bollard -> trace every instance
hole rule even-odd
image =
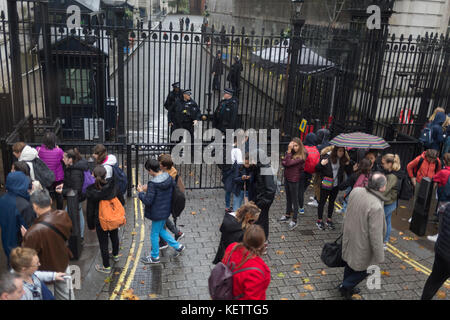
[[[81,254],[82,248],[81,244],[80,223],[78,194],[76,190],[71,189],[67,194],[67,210],[70,217],[72,221],[72,231],[71,235],[69,239],[69,248],[73,255],[73,259],[78,260]]]
[[[429,210],[432,197],[433,184],[430,178],[426,177],[421,180],[420,187],[417,199],[414,205],[414,209],[410,226],[410,230],[419,236],[424,236],[426,232],[428,217]]]

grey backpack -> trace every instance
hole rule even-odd
[[[243,268],[237,271],[233,272],[231,268],[234,268],[234,263],[230,264],[230,259],[234,251],[238,246],[237,244],[232,250],[229,255],[226,264],[220,262],[214,267],[208,280],[209,291],[211,296],[212,300],[232,300],[241,298],[244,295],[236,296],[238,297],[233,296],[233,276],[241,272],[251,270],[258,270],[264,277],[264,272],[260,269],[255,267]]]

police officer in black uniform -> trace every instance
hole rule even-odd
[[[183,91],[183,99],[177,103],[176,107],[175,116],[176,121],[174,129],[181,128],[185,129],[190,132],[191,140],[191,149],[192,155],[194,152],[194,127],[201,118],[201,114],[200,109],[196,102],[191,98],[192,91],[189,89]]]
[[[220,80],[223,73],[223,69],[224,69],[222,58],[222,54],[220,50],[216,51],[216,56],[214,60],[213,66],[211,71],[213,76],[213,80],[212,87],[214,91],[219,91],[221,85]]]
[[[235,56],[233,65],[230,68],[229,75],[228,73],[227,79],[230,85],[234,92],[236,97],[239,97],[241,72],[243,71],[243,66],[242,64],[239,56]]]
[[[180,82],[176,82],[172,84],[173,89],[168,95],[164,104],[165,109],[168,111],[168,118],[169,126],[173,126],[174,125],[175,117],[175,110],[177,102],[182,100],[183,96],[182,92],[180,88]]]
[[[221,131],[225,136],[226,132],[226,129],[231,129],[236,130],[237,124],[238,106],[238,102],[237,98],[233,96],[234,92],[232,89],[226,88],[224,91],[223,99],[220,101],[218,106],[214,113],[213,118],[213,127]]]

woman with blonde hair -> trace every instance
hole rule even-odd
[[[385,175],[387,179],[386,189],[383,193],[383,196],[389,200],[384,202],[384,209],[387,229],[384,241],[384,248],[386,249],[390,238],[391,228],[391,220],[392,212],[397,208],[398,188],[398,179],[395,173],[399,171],[401,167],[400,160],[399,156],[395,154],[387,154],[382,157],[382,164]]]
[[[292,217],[292,221],[289,224],[289,229],[292,230],[297,226],[297,217],[299,213],[304,215],[304,207],[303,209],[304,201],[304,167],[307,154],[302,142],[299,138],[295,137],[288,145],[288,149],[282,162],[284,169],[286,196],[286,212],[280,219],[281,222],[288,222]]]
[[[44,300],[43,290],[48,290],[42,282],[60,281],[64,281],[65,273],[53,272],[37,271],[40,265],[39,258],[35,249],[18,247],[13,249],[10,256],[10,263],[14,272],[22,277],[23,281],[23,286],[25,293],[22,298],[22,300]]]
[[[238,242],[242,241],[244,235],[244,231],[251,225],[258,220],[261,211],[254,202],[250,202],[243,205],[235,212],[225,213],[223,221],[220,227],[221,237],[219,245],[216,256],[213,262],[215,265],[222,260],[224,254],[226,249],[230,244],[234,242]]]
[[[441,113],[445,113],[445,109],[444,109],[441,107],[437,107],[433,112],[429,119],[429,122],[433,122],[434,121],[437,114],[441,112]]]

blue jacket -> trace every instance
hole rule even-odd
[[[430,125],[432,138],[432,142],[430,146],[430,149],[434,149],[438,151],[440,151],[441,144],[444,140],[444,134],[442,126],[446,119],[446,114],[442,112],[438,112],[436,115],[435,119],[433,121]]]
[[[435,253],[449,263],[450,263],[450,205],[447,205],[445,212],[441,214],[443,214],[442,220],[442,224],[440,227],[440,231],[435,247]]]
[[[12,172],[8,174],[6,181],[6,190],[9,191],[0,198],[0,225],[2,237],[2,242],[5,253],[8,259],[11,251],[16,247],[20,245],[20,231],[21,225],[27,226],[26,225],[17,207],[16,197],[23,196],[29,198],[27,191],[29,187],[30,181],[28,177],[23,172]]]
[[[146,193],[141,192],[138,196],[145,206],[145,217],[153,221],[166,220],[170,216],[171,210],[172,194],[175,182],[168,173],[165,172],[153,178],[153,179],[148,182],[148,188]]]
[[[244,183],[246,184],[246,188],[247,192],[250,188],[250,186],[253,182],[254,176],[253,170],[250,169],[252,168],[247,168],[242,164],[235,164],[233,170],[233,178],[232,193],[237,196],[241,193],[240,192],[244,190]],[[243,175],[250,176],[250,179],[246,181],[242,180],[242,176],[245,176]]]

